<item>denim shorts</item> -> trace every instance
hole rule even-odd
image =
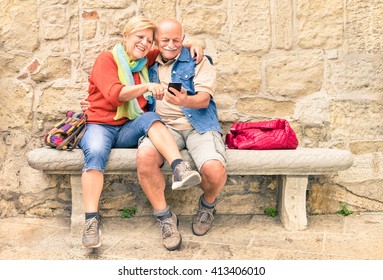
[[[180,131],[174,130],[170,128],[169,129],[176,141],[179,150],[187,149],[192,158],[196,165],[199,172],[206,161],[213,160],[219,160],[225,167],[227,164],[226,159],[225,146],[220,133],[216,131],[209,131],[202,134],[198,133],[195,129]],[[150,146],[154,148],[154,146],[148,137],[144,137],[140,143],[139,147]]]
[[[84,166],[83,171],[94,170],[104,171],[112,148],[136,148],[140,139],[144,136],[146,136],[150,128],[155,121],[161,121],[161,119],[157,113],[153,112],[147,112],[139,117],[122,125],[115,126],[102,124],[87,124],[85,133],[78,146],[83,150],[84,156]]]

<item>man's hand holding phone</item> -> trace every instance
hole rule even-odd
[[[181,92],[182,87],[182,83],[178,82],[170,82],[168,86],[168,90],[171,94],[175,95],[175,94],[172,90],[174,89],[180,92]]]
[[[176,82],[170,82],[168,86],[168,93],[165,98],[167,102],[171,104],[180,106],[184,106],[187,98],[188,97],[185,89],[182,88],[182,83]]]

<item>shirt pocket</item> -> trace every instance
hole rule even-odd
[[[194,71],[180,70],[182,71],[180,71],[175,75],[183,82],[190,82],[188,81],[193,80],[195,74]]]
[[[194,74],[195,76],[194,71],[182,70],[177,73],[177,80],[181,82],[188,93],[188,94],[193,95],[195,94],[193,82]]]

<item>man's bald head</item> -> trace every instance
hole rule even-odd
[[[162,31],[166,31],[170,29],[174,31],[175,32],[180,32],[181,36],[184,37],[184,35],[183,28],[181,24],[177,19],[173,18],[166,18],[161,20],[160,20],[157,25],[157,32],[160,28],[160,32]]]

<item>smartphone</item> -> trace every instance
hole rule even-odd
[[[176,89],[177,91],[181,91],[182,85],[182,83],[178,82],[170,82],[168,86],[168,91],[172,94],[174,95],[169,89],[172,88]]]

